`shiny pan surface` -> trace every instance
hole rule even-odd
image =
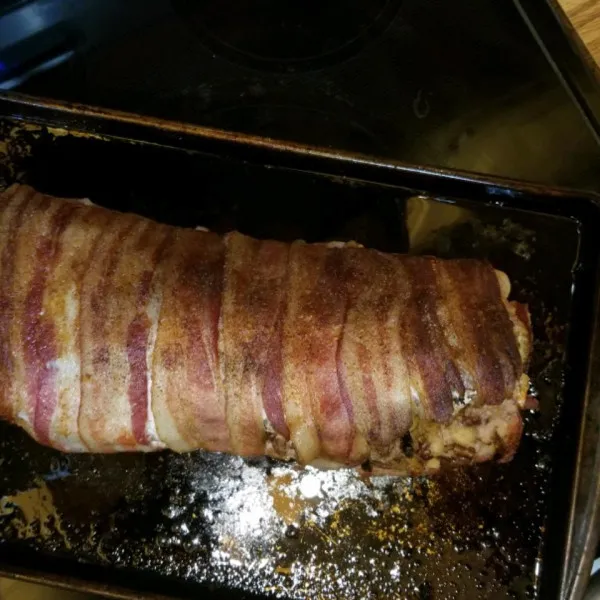
[[[579,435],[587,399],[597,262],[594,233],[598,218],[595,201],[579,195],[374,162],[220,132],[179,130],[175,125],[145,122],[121,115],[91,115],[72,107],[48,108],[8,103],[0,129],[0,184],[22,181],[60,197],[88,197],[102,205],[135,212],[173,225],[205,226],[218,233],[235,229],[260,238],[315,241],[352,240],[383,251],[485,259],[511,275],[514,298],[531,306],[535,343],[529,372],[541,409],[526,414],[524,437],[512,463],[483,465],[427,479],[363,478],[351,471],[321,471],[267,459],[248,460],[217,454],[93,455],[67,456],[41,447],[13,426],[0,425],[0,561],[2,572],[128,597],[193,597],[210,591],[215,597],[350,598],[557,598],[568,576],[563,566],[573,534],[573,496],[582,459]]]

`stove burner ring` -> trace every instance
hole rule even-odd
[[[280,72],[308,71],[341,62],[356,54],[372,39],[385,31],[397,14],[402,0],[236,0],[228,2],[216,2],[212,0],[171,0],[174,9],[215,53],[225,56],[231,60],[257,69]]]

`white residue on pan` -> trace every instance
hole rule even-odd
[[[237,457],[220,457],[216,461],[208,454],[200,465],[198,476],[191,475],[190,487],[198,498],[203,520],[217,538],[238,540],[239,542],[264,544],[266,540],[273,541],[286,531],[286,526],[302,518],[326,519],[344,500],[363,498],[372,502],[373,486],[369,487],[352,471],[321,471],[312,468],[300,469],[285,465],[269,468],[266,461],[251,463]],[[183,507],[170,505],[164,515],[175,519],[189,512],[189,506]],[[386,485],[383,481],[376,484],[376,488]],[[223,470],[223,460],[228,464]],[[222,477],[224,469],[228,476]]]
[[[207,477],[206,470],[193,484],[193,489],[205,498],[203,514],[215,536],[223,540],[236,540],[239,546],[272,543],[292,525],[309,520],[322,524],[344,503],[350,501],[361,501],[368,513],[375,513],[373,505],[384,501],[385,491],[393,482],[394,478],[376,478],[369,485],[352,470],[338,470],[324,471],[309,467],[300,469],[285,465],[265,469],[265,463],[251,464],[238,457],[229,457],[227,471],[230,477],[224,478],[215,471],[212,477]],[[410,480],[403,480],[403,486],[410,486]],[[399,485],[396,478],[394,485]]]
[[[273,464],[266,460],[249,462],[237,457],[205,455],[200,463],[187,463],[188,503],[168,504],[163,513],[171,524],[169,534],[161,538],[161,543],[195,550],[203,545],[198,530],[210,540],[207,547],[211,572],[205,572],[205,560],[200,560],[187,576],[215,579],[237,587],[252,587],[260,582],[272,582],[276,587],[272,591],[282,590],[302,594],[307,583],[320,581],[319,586],[324,593],[326,587],[339,591],[348,586],[349,578],[356,584],[353,562],[358,562],[353,552],[361,553],[359,548],[348,548],[346,565],[339,565],[322,554],[296,561],[287,544],[304,535],[319,535],[332,551],[339,551],[340,540],[330,531],[326,533],[328,521],[341,509],[352,505],[367,517],[376,518],[378,514],[376,507],[384,505],[391,485],[396,489],[410,487],[412,481],[389,478],[377,478],[368,483],[351,470],[324,471],[309,467],[304,469],[280,463]],[[197,471],[188,472],[193,464]]]

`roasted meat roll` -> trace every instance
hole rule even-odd
[[[0,416],[22,427],[40,443],[67,452],[184,451],[205,450],[248,456],[266,455],[324,467],[357,467],[376,473],[418,474],[435,472],[443,467],[491,460],[510,461],[519,444],[522,430],[521,411],[527,404],[528,378],[525,372],[533,342],[527,306],[509,301],[509,278],[484,261],[387,254],[353,244],[262,241],[234,232],[226,235],[162,225],[141,217],[100,208],[88,202],[52,198],[24,185],[14,185],[0,196]]]

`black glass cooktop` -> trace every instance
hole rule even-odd
[[[65,0],[11,1],[0,4],[0,87],[201,124],[439,166],[444,166],[580,187],[600,188],[600,151],[575,106],[550,67],[513,3],[494,0],[287,0],[89,0],[83,3]]]

